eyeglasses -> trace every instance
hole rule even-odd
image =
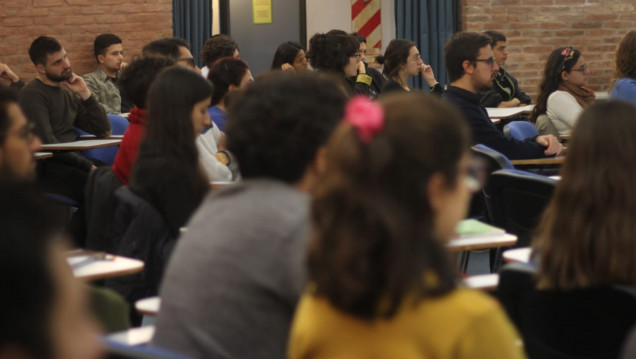
[[[585,72],[588,68],[588,66],[586,62],[585,64],[580,67],[581,68],[575,69],[571,69],[571,71],[581,72],[581,73]]]
[[[494,66],[496,62],[494,57],[491,57],[487,59],[476,59],[473,61],[478,62],[483,62],[487,64],[491,67],[495,67]]]
[[[188,58],[179,58],[178,57],[177,62],[181,61],[186,63],[187,65],[191,67],[195,67],[195,59],[192,57]]]

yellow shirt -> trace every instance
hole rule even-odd
[[[333,359],[343,358],[350,359],[362,358],[366,359],[395,358],[404,359],[427,358],[445,359],[476,358],[525,358],[518,334],[495,300],[486,295],[476,291],[459,288],[444,296],[437,298],[428,298],[410,306],[406,305],[390,320],[379,319],[372,322],[363,321],[332,307],[325,298],[315,296],[305,293],[298,307],[291,332],[288,353],[290,359],[326,358]]]

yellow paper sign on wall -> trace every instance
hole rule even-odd
[[[272,24],[272,0],[252,0],[253,6],[253,24]]]

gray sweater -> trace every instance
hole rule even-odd
[[[160,292],[162,303],[156,326],[153,344],[198,358],[285,358],[288,335],[294,311],[304,286],[306,279],[304,261],[308,237],[308,196],[285,183],[266,180],[246,180],[207,197],[192,218],[184,235],[179,241],[168,266]]]

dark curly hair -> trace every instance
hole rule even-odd
[[[172,59],[159,57],[148,57],[135,60],[127,67],[123,71],[119,78],[118,83],[122,91],[124,97],[133,103],[137,108],[145,108],[147,95],[149,89],[151,84],[158,74],[164,69],[175,64]]]
[[[218,59],[225,57],[233,57],[235,51],[239,49],[238,44],[228,35],[222,34],[212,35],[205,43],[200,55],[205,65],[211,68]]]
[[[467,154],[471,143],[469,130],[460,113],[449,104],[420,92],[386,96],[379,100],[385,112],[385,126],[368,144],[361,141],[354,127],[344,123],[338,127],[327,146],[327,168],[315,191],[311,208],[313,232],[308,261],[310,279],[315,286],[315,295],[326,297],[333,306],[356,317],[367,319],[393,316],[407,296],[414,294],[418,298],[445,294],[454,288],[454,270],[442,239],[436,237],[434,213],[428,195],[428,184],[433,174],[441,174],[448,189],[464,184],[457,181],[460,159]],[[424,280],[424,274],[435,276],[433,281]]]
[[[336,83],[318,75],[311,73],[296,75],[283,72],[271,72],[260,77],[238,98],[231,105],[226,129],[228,149],[236,156],[242,176],[247,179],[262,177],[275,179],[294,184],[302,178],[308,166],[314,159],[319,148],[325,144],[327,139],[342,117],[345,101],[345,96]]]
[[[312,67],[320,71],[330,71],[344,76],[344,68],[350,61],[350,57],[355,55],[359,50],[359,41],[354,37],[341,30],[332,30],[324,34],[316,34],[310,39],[307,57]]]
[[[492,40],[489,36],[473,32],[460,32],[453,35],[447,42],[444,49],[444,60],[448,73],[450,82],[456,81],[464,75],[463,62],[466,61],[475,62],[479,54],[480,49],[486,46],[490,46]]]

